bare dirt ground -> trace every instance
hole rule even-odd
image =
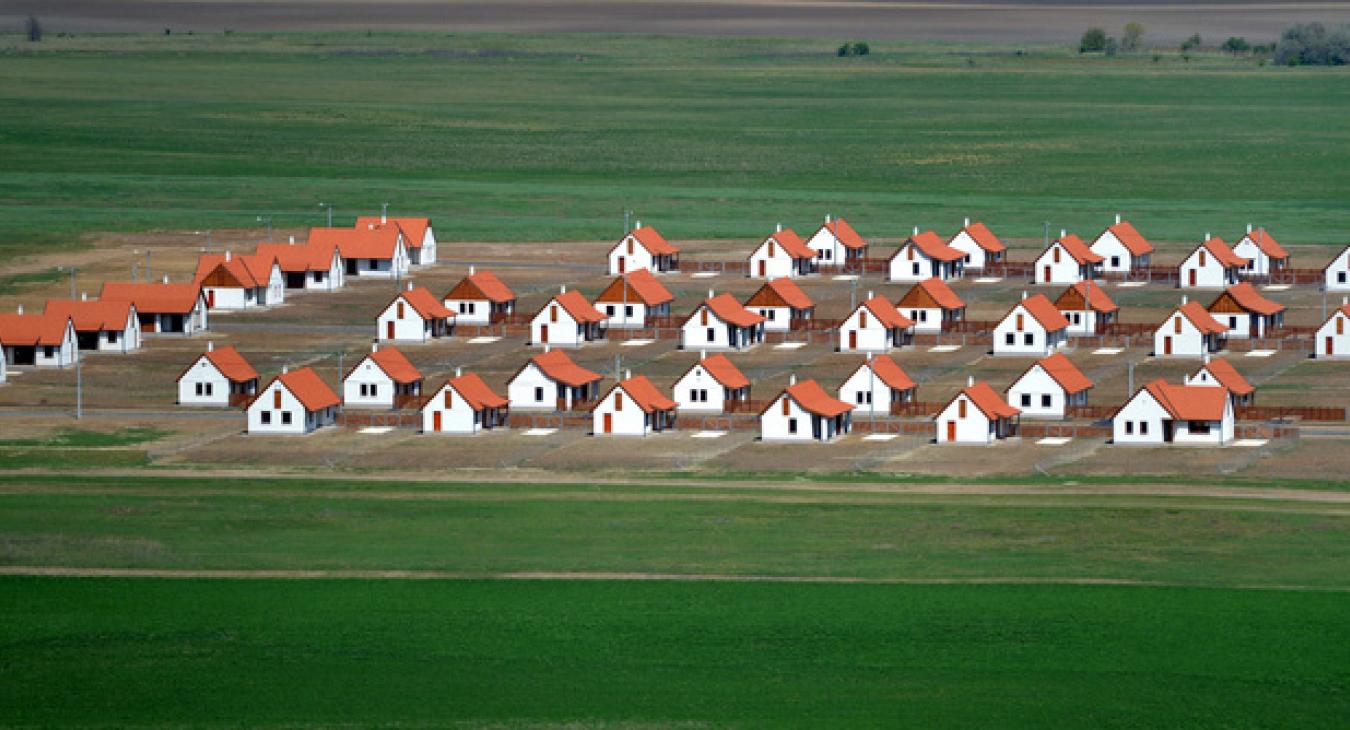
[[[1065,0],[725,0],[437,0],[255,0],[251,2],[159,0],[13,0],[0,9],[0,24],[18,29],[28,12],[38,13],[50,31],[157,32],[166,27],[184,31],[404,30],[459,32],[541,32],[644,33],[1013,42],[1074,41],[1088,25],[1118,28],[1131,21],[1145,24],[1150,42],[1173,43],[1196,32],[1209,39],[1237,35],[1260,39],[1274,38],[1289,24],[1316,20],[1330,23],[1350,21],[1350,2],[1279,0],[1076,2]]]

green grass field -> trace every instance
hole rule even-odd
[[[951,231],[965,214],[982,217],[1007,237],[1039,237],[1043,221],[1092,235],[1117,211],[1127,213],[1154,239],[1192,240],[1208,230],[1230,236],[1251,219],[1269,226],[1287,242],[1343,244],[1350,229],[1349,86],[1340,70],[1271,68],[1219,55],[1082,59],[1062,49],[878,43],[866,59],[835,59],[832,41],[638,36],[311,35],[91,36],[48,39],[37,50],[13,36],[0,37],[0,96],[6,112],[0,143],[0,245],[13,252],[76,244],[81,233],[105,230],[262,228],[255,216],[272,213],[279,228],[320,224],[319,201],[336,204],[339,222],[389,201],[395,211],[430,213],[447,240],[562,240],[616,236],[626,207],[675,237],[755,238],[777,221],[806,228],[830,211],[849,215],[868,236],[900,236],[913,224]]]

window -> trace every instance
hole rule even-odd
[[[616,307],[612,305],[606,305],[606,314],[611,317],[615,316],[616,311]]]
[[[284,425],[290,425],[292,422],[292,415],[290,411],[281,411],[281,423]]]
[[[1034,345],[1034,335],[1031,333],[1025,333],[1023,339],[1025,345],[1030,346]]]
[[[917,276],[921,274],[920,264],[915,262],[912,267],[912,273]]]
[[[550,322],[556,323],[558,320],[558,308],[556,304],[550,306]]]
[[[1199,252],[1199,256],[1198,260],[1199,266],[1203,267],[1207,265],[1207,258],[1206,253],[1203,249]]]
[[[782,415],[786,416],[790,414],[790,403],[788,397],[783,397],[781,400],[781,411]]]
[[[260,413],[260,423],[264,425],[271,425],[271,412],[265,410]]]
[[[958,401],[958,418],[964,419],[967,415],[967,402],[964,398]]]
[[[927,316],[928,312],[926,310],[922,310],[918,312],[918,318],[917,316],[918,321],[923,322],[927,322]]]
[[[913,246],[906,246],[906,256],[907,260],[914,261],[914,250]],[[916,274],[917,272],[917,266],[916,268]]]
[[[768,243],[767,257],[775,257],[775,242],[771,240]]]
[[[1134,435],[1134,421],[1124,421],[1124,431],[1126,435]]]
[[[1229,319],[1229,329],[1237,329],[1238,325],[1238,320],[1237,316],[1231,316],[1227,319]]]
[[[1061,252],[1059,247],[1055,247],[1052,251],[1052,257],[1053,263],[1058,264],[1061,260]]]
[[[1016,338],[1014,333],[1010,332],[1005,335],[1005,344],[1010,346],[1015,345]]]
[[[1342,284],[1347,283],[1347,272],[1342,271],[1337,273],[1337,282]]]
[[[1111,268],[1120,268],[1120,256],[1112,256],[1110,262],[1111,260]]]
[[[1081,313],[1075,312],[1072,315],[1072,321],[1074,325],[1081,325]]]
[[[634,240],[630,237],[627,241],[626,251],[628,255],[632,255],[634,252]]]
[[[1149,429],[1149,423],[1146,421],[1139,421],[1139,431],[1140,435],[1144,436],[1148,435]]]
[[[534,400],[537,402],[542,402],[544,399],[544,389],[541,387],[536,387],[534,390]]]
[[[54,346],[45,346],[44,351],[44,356],[48,358],[53,357],[54,353]]]
[[[1209,434],[1211,430],[1209,421],[1189,421],[1188,426],[1189,433],[1204,435]]]
[[[1041,408],[1047,408],[1051,407],[1052,403],[1052,396],[1048,394],[1042,394],[1041,399]]]
[[[699,389],[691,388],[689,392],[690,401],[695,403],[699,402]]]
[[[373,398],[378,396],[377,389],[377,384],[371,383],[369,386],[369,396]]]
[[[700,401],[705,403],[708,402],[709,398],[707,389],[701,389],[699,392],[700,397]]]
[[[447,388],[444,393],[444,408],[449,409],[453,407],[453,392],[451,389]]]
[[[213,396],[213,383],[206,383],[204,390],[206,396]]]
[[[1180,316],[1174,317],[1173,326],[1174,333],[1179,334],[1182,332],[1182,320]]]
[[[465,313],[471,314],[475,313],[475,302],[462,302],[460,306],[461,311]]]
[[[705,307],[700,310],[700,323],[703,327],[708,325],[708,311]]]
[[[121,333],[117,331],[108,331],[108,342],[111,344],[116,344],[119,340],[120,335]]]
[[[797,419],[795,418],[788,418],[788,433],[794,435],[798,432]]]
[[[859,328],[866,328],[868,325],[868,319],[866,311],[859,311]]]
[[[402,300],[397,303],[397,311],[396,318],[402,320],[405,316],[405,304]]]
[[[1336,335],[1343,335],[1344,333],[1345,317],[1337,317],[1336,322]]]
[[[1025,315],[1019,313],[1016,315],[1015,324],[1015,329],[1019,332],[1024,331],[1025,319]]]
[[[625,320],[630,319],[634,316],[634,309],[632,305],[625,306],[624,316]]]
[[[707,342],[715,342],[715,329],[709,326],[706,331],[706,338]]]
[[[199,382],[195,384],[195,395],[200,396],[204,395],[204,384]]]
[[[617,412],[623,409],[623,392],[616,392],[614,399],[614,410]]]
[[[1021,403],[1021,407],[1025,408],[1029,408],[1031,405],[1032,399],[1030,394],[1025,393],[1020,396]]]

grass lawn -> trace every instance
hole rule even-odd
[[[0,683],[4,688],[0,725],[219,727],[223,726],[734,727],[1342,727],[1350,708],[1350,607],[1344,594],[1199,589],[999,586],[906,586],[444,581],[235,581],[0,578]]]
[[[1249,220],[1268,225],[1284,242],[1343,244],[1350,221],[1344,201],[1350,192],[1350,86],[1341,70],[1271,68],[1213,53],[1183,63],[1172,55],[1084,59],[1063,50],[876,42],[868,58],[835,59],[832,41],[638,36],[467,36],[420,34],[177,35],[52,37],[37,50],[13,36],[0,36],[0,95],[7,113],[0,148],[0,247],[11,252],[77,244],[81,233],[105,230],[262,228],[256,216],[271,213],[278,228],[321,224],[319,202],[335,203],[340,224],[390,201],[394,212],[430,212],[443,240],[572,240],[616,237],[626,207],[673,237],[759,238],[776,222],[813,229],[827,211],[846,214],[869,236],[897,236],[914,224],[950,233],[965,214],[985,219],[1005,236],[1039,238],[1044,220],[1092,236],[1119,210],[1155,239],[1192,240],[1208,230],[1231,237]]]

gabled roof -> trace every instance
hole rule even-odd
[[[270,278],[272,263],[275,257],[259,256],[232,256],[227,260],[224,254],[200,254],[193,280],[199,284],[216,270],[221,269],[241,287],[253,289],[267,286]]]
[[[725,388],[738,389],[750,385],[749,379],[725,355],[715,354],[702,358],[694,363],[685,373],[686,375],[698,367],[703,367],[713,379]]]
[[[797,233],[792,228],[784,228],[769,235],[761,244],[773,240],[793,259],[814,259],[816,255],[815,251],[806,245]]]
[[[1110,232],[1133,256],[1140,256],[1152,253],[1154,248],[1137,230],[1129,221],[1123,220],[1118,223],[1108,227],[1105,232]]]
[[[1019,305],[1023,308],[1039,323],[1048,331],[1055,331],[1068,327],[1068,321],[1049,299],[1044,294],[1035,294],[1024,299],[1010,311],[1009,316]]]
[[[900,313],[896,306],[892,304],[888,298],[882,295],[877,295],[863,302],[860,306],[867,309],[882,325],[888,329],[913,327],[914,322],[907,317]]]
[[[678,404],[660,392],[652,382],[645,375],[638,375],[619,382],[615,387],[621,389],[628,394],[631,400],[645,412],[663,411],[675,409]]]
[[[1328,271],[1334,265],[1344,257],[1347,257],[1346,260],[1349,265],[1350,263],[1350,246],[1347,246],[1329,260],[1322,270],[1324,272]]]
[[[69,317],[45,313],[41,314],[0,314],[0,344],[11,346],[60,346],[65,339],[71,321]]]
[[[1062,248],[1079,264],[1101,263],[1104,258],[1094,252],[1075,234],[1067,234],[1053,241],[1050,248],[1057,244]]]
[[[1098,313],[1107,314],[1118,311],[1119,307],[1110,298],[1101,284],[1090,280],[1078,282],[1068,287],[1054,302],[1055,307],[1063,311],[1081,311],[1085,300],[1090,308]]]
[[[813,379],[808,379],[789,386],[779,397],[786,395],[798,404],[804,411],[823,417],[834,417],[854,410],[854,406],[831,396]],[[775,397],[770,403],[769,408],[780,399]]]
[[[706,300],[703,304],[720,320],[739,327],[752,327],[765,321],[764,317],[748,310],[729,293],[724,293]]]
[[[363,360],[369,359],[396,383],[403,384],[417,382],[423,380],[423,375],[406,357],[401,351],[393,347],[382,347],[367,355]],[[360,361],[344,377],[344,381],[359,367]]]
[[[1238,256],[1220,237],[1209,237],[1197,248],[1205,248],[1224,268],[1244,266],[1248,263],[1248,259]]]
[[[1243,396],[1254,392],[1255,388],[1247,379],[1238,372],[1230,362],[1224,359],[1215,359],[1205,364],[1200,370],[1207,370],[1221,386],[1236,395]]]
[[[1188,320],[1203,334],[1219,334],[1228,332],[1228,328],[1213,318],[1208,311],[1197,302],[1189,301],[1179,306],[1177,311]]]
[[[798,309],[809,309],[814,307],[814,303],[806,293],[794,282],[790,278],[780,277],[767,282],[746,301],[746,306],[781,307],[788,307]]]
[[[1241,282],[1228,288],[1211,303],[1208,309],[1212,312],[1217,304],[1226,297],[1230,298],[1233,302],[1245,311],[1267,316],[1276,314],[1285,310],[1285,306],[1262,296],[1250,282]]]
[[[536,365],[545,375],[551,379],[569,386],[576,387],[603,379],[601,375],[577,365],[566,353],[560,350],[552,350],[532,357],[529,361]]]
[[[928,230],[910,236],[890,258],[894,259],[907,245],[912,244],[926,257],[942,261],[954,261],[964,259],[966,254],[948,245],[932,230]]]
[[[224,377],[233,382],[245,382],[259,378],[259,374],[249,362],[232,345],[210,349],[201,356],[207,359]]]
[[[1263,228],[1257,228],[1249,231],[1244,235],[1244,239],[1250,240],[1263,252],[1269,257],[1275,259],[1280,259],[1287,258],[1290,254]]]
[[[273,382],[278,381],[301,402],[307,410],[312,411],[339,405],[340,399],[336,394],[310,366],[280,374]],[[259,393],[265,393],[270,385]]]
[[[1021,410],[1010,405],[991,387],[987,381],[980,381],[966,387],[945,406],[943,410],[960,397],[964,395],[989,419],[1010,418],[1020,414]]]
[[[255,256],[274,257],[282,271],[288,273],[299,273],[311,271],[328,271],[331,266],[335,248],[333,244],[323,245],[272,243],[262,243],[257,246]]]
[[[982,249],[987,252],[996,254],[1005,251],[1007,247],[984,223],[978,221],[965,226],[952,237],[953,239],[963,231]]]
[[[609,318],[599,311],[576,290],[568,290],[554,296],[543,308],[547,308],[551,303],[555,302],[559,305],[578,323],[588,323],[605,321]]]
[[[347,259],[392,259],[396,252],[401,230],[397,225],[366,225],[361,227],[347,228],[329,228],[317,227],[311,229],[308,241],[309,245],[336,245],[342,258]]]
[[[1033,368],[1039,367],[1057,383],[1068,394],[1074,394],[1094,387],[1092,381],[1077,368],[1068,357],[1061,353],[1054,353],[1038,361],[1028,368],[1028,372]]]
[[[126,328],[134,306],[130,302],[120,301],[55,299],[46,301],[44,314],[71,319],[76,330],[80,332],[107,331],[121,331]]]
[[[449,300],[487,300],[497,303],[505,303],[515,300],[516,296],[512,290],[493,273],[489,271],[480,271],[470,274],[463,279],[442,298]]]
[[[389,303],[391,304],[401,298],[409,304],[422,320],[452,318],[456,316],[454,312],[448,308],[425,287],[415,287],[401,292]]]
[[[658,230],[650,226],[640,226],[629,232],[651,255],[677,255],[681,250],[667,241]]]
[[[447,381],[446,386],[453,388],[475,411],[480,411],[486,408],[503,408],[509,405],[509,400],[493,391],[477,373],[466,373]]]
[[[1343,305],[1333,312],[1332,317],[1334,317],[1336,312],[1338,312],[1346,316],[1346,317],[1350,317],[1350,303]],[[1329,317],[1328,322],[1331,318]]]
[[[673,301],[675,296],[646,268],[631,271],[625,276],[617,276],[597,298],[596,302],[605,302],[616,303],[620,302],[641,303],[647,306],[654,306]],[[625,280],[627,285],[627,291],[625,295]]]
[[[861,249],[866,247],[867,243],[845,219],[841,217],[830,220],[821,226],[818,231],[829,231],[836,240],[846,248],[851,249]]]
[[[187,314],[195,308],[201,296],[201,288],[196,284],[105,282],[101,288],[99,299],[113,301],[124,301],[132,303],[140,314]]]
[[[877,378],[890,388],[897,390],[908,390],[916,387],[916,383],[893,358],[887,355],[870,357],[859,369],[870,368]]]
[[[1227,389],[1201,386],[1171,385],[1159,378],[1143,387],[1168,413],[1174,420],[1218,421],[1222,420],[1228,400]]]
[[[403,232],[406,244],[411,249],[421,249],[426,230],[431,227],[430,217],[395,217],[391,216],[387,218],[388,224],[397,225]],[[356,227],[367,227],[373,225],[382,225],[380,216],[359,216],[355,223]]]
[[[944,280],[936,277],[931,277],[913,285],[899,301],[896,306],[903,307],[927,308],[931,305],[935,305],[940,308],[950,310],[962,309],[967,305]]]

